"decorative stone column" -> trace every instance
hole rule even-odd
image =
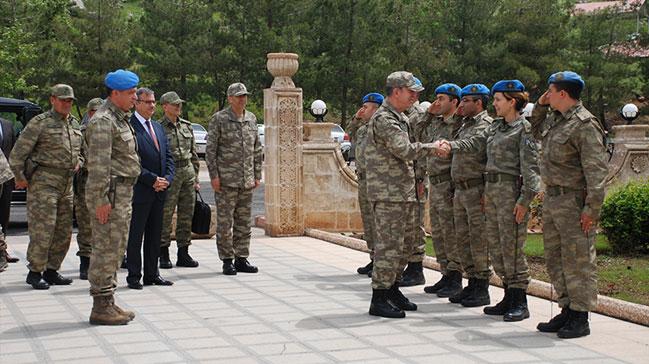
[[[296,87],[291,78],[298,69],[298,55],[291,53],[268,53],[267,69],[275,77],[270,88],[264,90],[265,155],[264,167],[265,179],[265,206],[266,214],[265,231],[268,236],[298,236],[304,234],[302,154],[303,123],[302,89]]]
[[[609,163],[609,173],[606,182],[608,188],[614,185],[624,184],[632,180],[649,181],[649,125],[619,125],[613,127],[613,135],[614,151]]]

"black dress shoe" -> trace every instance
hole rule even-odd
[[[250,273],[255,273],[259,272],[257,267],[252,265],[248,262],[247,258],[237,258],[235,259],[234,268],[235,268],[237,272]]]
[[[49,289],[49,284],[45,281],[42,278],[42,277],[41,273],[37,272],[30,271],[27,276],[26,281],[26,283],[31,285],[34,289],[40,290],[44,290]]]
[[[232,262],[232,259],[224,259],[223,262],[223,274],[226,275],[236,275],[237,273],[237,271],[235,267]]]
[[[173,267],[169,256],[169,248],[167,247],[161,247],[160,252],[159,263],[159,267],[162,269],[170,269]]]
[[[128,288],[132,289],[141,290],[143,289],[143,285],[138,281],[133,281],[135,282],[128,282]]]
[[[15,263],[19,261],[20,259],[16,257],[9,255],[9,253],[6,253],[6,261],[9,263]]]
[[[158,276],[151,278],[144,278],[143,281],[145,286],[154,285],[169,286],[173,285],[173,282],[165,279],[158,275]]]
[[[42,274],[42,278],[50,285],[70,285],[73,281],[73,280],[62,276],[55,270],[48,269]]]

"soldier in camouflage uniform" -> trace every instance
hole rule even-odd
[[[450,302],[459,303],[466,307],[474,307],[490,304],[488,289],[491,272],[489,266],[488,248],[484,233],[484,215],[482,209],[482,197],[484,189],[483,174],[486,162],[485,149],[470,152],[458,151],[453,153],[451,165],[451,174],[455,189],[453,201],[453,210],[458,253],[459,252],[463,268],[469,277],[469,283],[463,290],[449,297]],[[462,98],[460,104],[464,114],[463,123],[453,139],[463,139],[480,134],[493,122],[486,110],[490,92],[488,88],[481,84],[470,84],[463,88],[461,94]]]
[[[137,101],[136,88],[140,78],[130,71],[119,70],[106,74],[105,83],[110,95],[89,122],[85,134],[88,156],[87,164],[88,176],[86,187],[87,207],[93,214],[91,220],[93,240],[89,271],[90,293],[93,298],[93,305],[89,320],[92,325],[124,325],[134,318],[134,313],[122,309],[116,305],[113,297],[117,286],[116,274],[125,251],[131,218],[133,187],[140,173],[140,160],[137,151],[136,137],[130,122],[130,111]]]
[[[229,85],[227,92],[229,106],[213,115],[209,123],[206,157],[212,188],[214,189],[217,208],[217,235],[216,240],[219,257],[223,262],[223,274],[235,276],[238,272],[257,273],[257,267],[251,265],[248,261],[251,232],[251,209],[253,190],[260,184],[262,163],[262,148],[259,140],[255,115],[245,109],[248,92],[244,84],[236,83]]]
[[[484,308],[484,313],[492,315],[502,315],[504,321],[520,321],[529,317],[526,296],[526,292],[530,279],[528,267],[524,252],[524,245],[526,240],[529,205],[540,188],[540,180],[537,159],[538,153],[531,134],[531,124],[520,114],[528,102],[528,96],[522,83],[517,80],[501,80],[492,87],[493,102],[498,118],[481,134],[450,142],[454,151],[472,151],[486,150],[487,162],[485,169],[485,188],[484,201],[486,221],[485,229],[491,261],[496,272],[504,284],[505,292],[503,300],[494,306]]]
[[[16,188],[29,188],[27,199],[27,208],[30,240],[27,253],[29,272],[26,282],[36,289],[48,289],[50,285],[69,285],[73,280],[61,276],[58,272],[69,248],[72,230],[72,176],[80,167],[80,149],[82,137],[79,125],[76,119],[70,115],[72,104],[75,99],[72,87],[62,84],[52,86],[50,100],[53,109],[35,117],[25,126],[10,156],[11,169],[16,177]]]
[[[370,261],[366,266],[357,268],[357,273],[370,276],[371,278],[373,265],[373,258],[374,242],[376,238],[376,230],[371,206],[367,196],[367,183],[365,161],[365,149],[367,133],[367,124],[380,105],[383,103],[384,97],[378,93],[370,93],[363,97],[362,102],[362,106],[356,113],[351,123],[348,131],[352,141],[355,146],[356,160],[355,158],[358,187],[358,198],[363,224],[364,232],[363,236],[370,252]]]
[[[462,289],[462,281],[461,262],[457,248],[453,218],[453,202],[454,188],[451,176],[451,159],[442,157],[432,156],[427,159],[427,172],[430,184],[430,203],[429,212],[431,224],[431,234],[437,261],[440,265],[442,277],[436,284],[423,288],[426,293],[437,293],[439,297],[450,297]],[[451,83],[446,83],[437,87],[435,91],[436,97],[430,108],[438,116],[433,122],[428,124],[425,131],[428,142],[441,139],[451,139],[457,132],[461,124],[462,119],[454,114],[460,101],[461,87]]]
[[[546,187],[544,203],[544,246],[546,262],[549,275],[558,295],[558,302],[563,311],[546,323],[541,323],[536,327],[543,332],[556,332],[560,338],[571,338],[589,335],[588,312],[596,308],[597,300],[596,255],[594,243],[596,235],[596,225],[605,193],[605,179],[608,172],[603,130],[598,120],[581,104],[580,95],[586,83],[575,72],[565,71],[550,75],[548,90],[537,100],[531,119],[533,135],[542,142],[540,165],[542,179]]]
[[[0,153],[0,194],[2,193],[3,185],[6,182],[14,178],[14,176],[10,168],[9,164],[4,155],[4,153]],[[0,272],[4,271],[8,267],[7,254],[7,246],[4,234],[0,231]]]
[[[405,238],[417,235],[417,212],[418,208],[413,160],[432,153],[436,150],[434,144],[410,143],[408,119],[403,113],[417,101],[419,93],[423,88],[410,72],[400,71],[389,75],[386,82],[387,98],[369,122],[365,153],[367,177],[367,188],[368,198],[372,203],[377,232],[372,280],[373,293],[369,311],[370,315],[394,318],[405,318],[404,310],[416,310],[417,306],[406,298],[399,289],[399,281],[408,259],[414,250],[414,240]]]
[[[172,267],[169,255],[171,228],[173,214],[176,209],[176,225],[175,238],[178,248],[176,265],[180,267],[198,267],[199,263],[189,255],[188,250],[191,243],[191,228],[197,189],[201,188],[198,182],[199,160],[196,152],[193,132],[191,122],[181,118],[182,105],[185,101],[180,98],[176,92],[171,91],[162,95],[160,99],[164,112],[164,116],[160,121],[168,137],[169,147],[174,159],[176,169],[174,181],[168,190],[164,208],[163,231],[161,239],[160,268],[168,269]]]
[[[91,216],[87,207],[85,194],[87,178],[87,169],[84,163],[74,178],[74,200],[75,214],[78,228],[77,241],[79,250],[76,255],[80,258],[79,278],[87,281],[89,264],[91,252],[91,245],[92,233],[90,220]],[[85,123],[82,123],[80,127],[82,134],[85,134],[85,130],[88,122],[103,103],[103,99],[99,98],[92,98],[87,105],[87,112],[84,116]],[[82,160],[86,161],[87,155],[87,147],[84,139],[82,139],[81,152]]]

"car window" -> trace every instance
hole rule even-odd
[[[206,130],[202,125],[198,124],[192,124],[192,127],[194,131],[199,131],[206,132]]]
[[[335,125],[333,126],[331,131],[333,132],[344,133],[344,131],[339,125]]]

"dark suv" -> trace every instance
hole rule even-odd
[[[0,117],[13,123],[16,134],[19,134],[27,123],[30,120],[35,116],[43,112],[42,111],[41,107],[29,101],[2,97],[0,97]],[[12,203],[24,203],[26,200],[26,190],[14,190],[12,194]]]

